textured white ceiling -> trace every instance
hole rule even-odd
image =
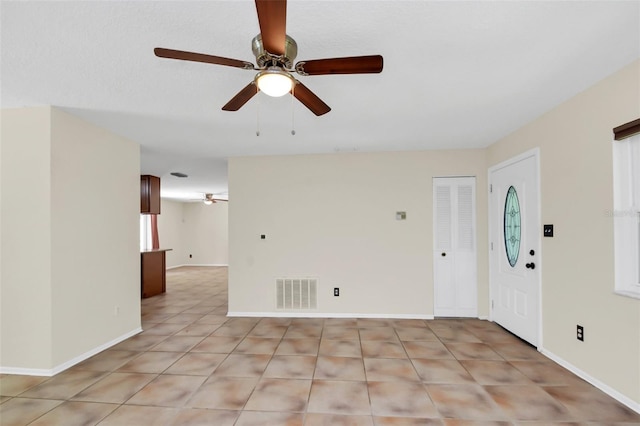
[[[1,67],[0,82],[2,108],[52,104],[141,144],[142,172],[161,176],[164,195],[194,199],[204,192],[223,193],[227,190],[226,165],[228,156],[410,150],[486,147],[589,86],[640,57],[640,1],[319,1],[289,0],[286,32],[298,42],[298,60],[376,54],[385,57],[382,74],[297,77],[332,108],[332,112],[318,118],[289,96],[273,99],[259,93],[238,112],[222,112],[221,107],[253,78],[255,72],[221,66],[156,58],[152,48],[161,47],[198,52],[254,62],[250,42],[259,31],[254,1],[44,1],[2,1],[0,5]],[[175,170],[191,175],[183,180],[168,175]]]

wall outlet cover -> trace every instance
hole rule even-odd
[[[584,341],[584,330],[583,326],[579,325],[577,325],[577,336],[576,336],[579,341]]]

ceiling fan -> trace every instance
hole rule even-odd
[[[206,205],[210,205],[214,203],[221,202],[229,202],[227,201],[229,200],[225,199],[214,198],[214,194],[209,193],[205,193],[203,199],[201,199]]]
[[[205,54],[162,48],[154,48],[154,54],[159,57],[229,66],[249,70],[259,71],[253,80],[232,98],[222,109],[226,111],[237,111],[256,94],[261,91],[270,96],[278,97],[290,93],[317,116],[325,114],[332,109],[291,74],[295,72],[303,76],[334,74],[347,74],[380,73],[383,68],[383,58],[379,55],[348,57],[299,61],[293,67],[293,61],[297,55],[297,45],[294,39],[286,34],[286,0],[255,0],[260,29],[260,33],[252,41],[252,49],[256,59],[257,66],[250,62]]]

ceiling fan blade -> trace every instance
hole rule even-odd
[[[252,81],[233,97],[227,104],[222,107],[222,110],[229,111],[237,111],[256,94],[259,90],[256,84]]]
[[[156,56],[164,58],[183,60],[206,63],[229,66],[246,69],[254,69],[254,65],[250,62],[216,56],[198,53],[162,48],[155,48],[154,52]]]
[[[316,115],[319,116],[328,113],[332,109],[325,103],[305,86],[300,82],[296,80],[296,84],[292,90],[293,96],[297,99]]]
[[[372,73],[380,73],[383,68],[383,57],[379,55],[348,57],[301,61],[296,64],[295,68],[298,73],[303,75],[349,74]]]
[[[263,46],[266,51],[275,55],[283,55],[285,51],[286,25],[286,0],[255,0]]]

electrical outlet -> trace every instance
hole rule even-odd
[[[339,288],[334,288],[334,296],[339,296]]]
[[[584,341],[584,330],[583,326],[579,325],[577,325],[577,340],[582,341]]]

